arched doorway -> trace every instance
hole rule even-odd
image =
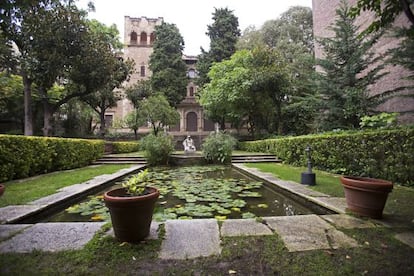
[[[186,131],[197,131],[197,114],[194,112],[188,112],[186,118]]]

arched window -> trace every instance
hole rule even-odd
[[[152,33],[150,35],[150,44],[153,44],[155,40],[155,35],[156,34]]]
[[[137,42],[137,33],[133,31],[130,35],[131,43],[132,44],[136,44]]]
[[[186,131],[197,131],[197,114],[194,112],[189,112],[186,117]]]
[[[140,69],[140,75],[141,77],[145,77],[145,66],[141,66]]]
[[[145,32],[141,32],[140,37],[140,44],[142,45],[146,45],[147,43],[147,34]]]
[[[194,97],[194,87],[191,86],[189,89],[189,95],[190,97]]]

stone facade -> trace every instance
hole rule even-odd
[[[336,11],[341,0],[312,0],[313,12],[314,37],[328,37],[334,34],[328,27],[335,21]],[[397,65],[389,65],[383,70],[390,72],[370,87],[370,92],[374,95],[400,87],[404,85],[413,85],[414,83],[405,79],[410,73],[404,68]],[[400,112],[399,122],[403,123],[414,123],[414,99],[405,97],[394,97],[378,107],[378,111],[393,112]],[[384,54],[390,49],[398,47],[400,41],[391,35],[391,33],[387,33],[375,44],[374,49],[377,54]],[[356,24],[362,30],[366,28],[374,18],[372,13],[364,12],[356,19]],[[409,22],[405,15],[403,13],[395,19],[394,26],[397,27],[408,26]],[[316,42],[315,49],[315,57],[319,58],[323,57],[323,52]],[[354,6],[358,0],[348,0],[349,6]],[[402,94],[409,92],[403,91]]]

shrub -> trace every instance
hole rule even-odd
[[[136,152],[140,150],[138,142],[113,142],[112,145],[113,149],[113,153],[125,153]]]
[[[237,143],[236,139],[230,135],[224,133],[218,132],[220,133],[211,133],[205,140],[202,145],[202,150],[204,158],[209,162],[216,163],[228,163],[231,161],[232,151]]]
[[[169,155],[173,152],[174,148],[173,144],[173,140],[171,136],[161,133],[157,135],[157,136],[151,133],[144,137],[141,141],[141,149],[144,150],[144,155],[149,165],[167,165],[169,160]]]
[[[248,151],[253,151],[268,152],[277,155],[285,163],[297,166],[302,166],[306,165],[306,155],[304,150],[308,144],[312,149],[312,163],[316,168],[342,174],[372,177],[386,179],[401,184],[410,185],[414,185],[414,156],[412,153],[414,146],[414,128],[403,128],[405,129],[383,130],[369,131],[348,133],[313,135],[293,137],[240,143],[240,149]]]
[[[97,140],[71,139],[42,137],[4,135],[0,135],[0,181],[6,181],[35,175],[58,170],[70,169],[84,166],[89,164],[94,160],[102,156],[104,144],[103,141]]]

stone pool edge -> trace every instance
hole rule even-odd
[[[345,198],[334,197],[315,191],[311,189],[305,185],[290,181],[281,180],[276,177],[270,173],[263,172],[255,168],[248,168],[242,164],[238,164],[232,163],[232,167],[260,181],[266,182],[273,186],[278,190],[283,191],[287,196],[291,195],[295,199],[302,199],[301,202],[306,205],[306,201],[320,206],[325,209],[332,211],[333,213],[342,214],[346,214],[346,203]]]
[[[58,190],[58,192],[23,205],[11,205],[0,208],[0,224],[10,224],[19,223],[25,219],[32,217],[41,213],[55,208],[64,202],[75,199],[96,189],[104,185],[109,182],[118,180],[129,174],[134,173],[146,167],[148,165],[136,165],[129,168],[122,169],[112,174],[106,174],[97,176],[85,182],[65,187]]]

